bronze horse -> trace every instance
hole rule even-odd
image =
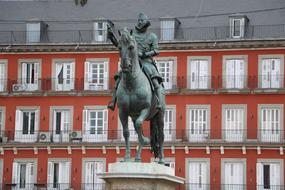
[[[161,103],[162,107],[161,109],[156,109],[156,98],[152,91],[151,85],[147,77],[142,70],[139,62],[137,44],[132,35],[132,31],[129,32],[126,28],[120,34],[118,45],[121,61],[120,68],[121,66],[121,80],[118,86],[117,93],[117,103],[119,111],[119,116],[123,129],[123,134],[126,146],[125,161],[130,161],[130,144],[129,137],[130,135],[128,125],[128,117],[130,116],[134,124],[135,130],[138,136],[139,144],[135,159],[137,162],[141,161],[141,152],[144,145],[151,144],[151,149],[154,154],[155,158],[159,158],[159,163],[163,163],[163,147],[164,135],[163,131],[164,125],[165,100],[164,89],[161,84],[160,91],[163,95],[163,99]],[[143,132],[142,125],[145,120],[150,120],[150,139],[144,136]]]

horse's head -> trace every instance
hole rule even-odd
[[[128,31],[125,27],[124,30],[121,32],[119,32],[120,37],[118,42],[118,46],[121,59],[121,63],[120,65],[123,72],[131,72],[133,68],[134,64],[138,64],[138,59],[137,44],[135,40],[132,35],[132,31]]]

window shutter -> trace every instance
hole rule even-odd
[[[199,64],[200,70],[200,74],[199,72],[200,81],[199,79],[200,83],[199,88],[203,88],[204,89],[208,88],[208,62],[207,60],[200,60]]]
[[[107,22],[103,22],[103,32],[102,30],[103,37],[102,41],[107,41]]]
[[[26,84],[27,78],[28,78],[27,73],[27,63],[21,63],[22,73],[20,80],[21,84]]]
[[[108,128],[108,111],[109,110],[105,109],[103,111],[103,134],[107,135],[106,136],[104,140],[107,140]]]
[[[94,22],[94,37],[95,41],[100,41],[99,37],[99,33],[98,22]]]
[[[32,188],[34,181],[34,164],[32,163],[27,163],[26,166],[27,170],[26,168],[26,180],[27,178],[26,185],[30,188]]]
[[[39,67],[39,63],[34,63],[34,82],[37,86],[38,84],[37,89],[39,89],[39,76],[40,78],[39,74],[39,70],[40,68]]]
[[[68,187],[70,182],[70,178],[71,172],[70,174],[71,166],[71,162],[67,161],[69,162],[65,162],[65,171],[66,172],[65,175],[66,173],[65,178],[64,184],[65,182]]]
[[[54,175],[53,177],[54,169],[54,163],[52,162],[48,162],[48,180],[47,178],[48,187],[52,188],[53,184],[53,179]]]
[[[85,175],[85,179],[84,181],[86,185],[84,186],[87,188],[89,187],[92,182],[92,175],[91,171],[92,172],[91,168],[92,168],[91,166],[92,162],[85,162],[85,173],[84,171]]]
[[[84,133],[83,134],[85,138],[86,138],[88,134],[90,129],[89,124],[89,114],[88,110],[83,110],[83,118],[82,116],[83,120],[82,118],[83,125],[83,129]]]
[[[5,75],[6,71],[6,65],[2,63],[0,63],[0,91],[4,91],[5,89],[6,82],[7,80]]]
[[[108,76],[108,62],[104,62],[104,76],[103,74],[104,79],[103,80],[104,82],[103,87],[104,85],[104,90],[108,90],[109,77]]]
[[[70,64],[70,78],[71,76],[70,83],[70,89],[75,89],[75,86],[74,86],[76,78],[75,73],[75,63],[73,62],[67,64]]]
[[[14,184],[18,184],[19,182],[20,173],[19,172],[19,164],[17,162],[13,162],[13,166],[12,179],[12,183]]]
[[[89,90],[89,85],[90,71],[90,62],[85,62],[84,65],[85,65],[84,68],[85,72],[84,79],[84,88],[85,90]]]
[[[280,184],[281,179],[280,164],[275,163],[271,163],[273,164],[270,164],[270,184],[273,185],[272,189],[273,187],[273,190],[275,185],[276,189],[278,189],[281,184],[281,182]]]
[[[97,174],[100,173],[104,172],[103,171],[103,162],[95,162],[95,173],[94,177],[95,175],[95,180],[94,180],[96,184],[104,183],[103,182],[103,180],[99,178]]]
[[[198,74],[199,76],[198,71],[198,61],[196,60],[192,60],[191,63],[191,88],[194,89],[198,87],[197,83],[198,79]]]
[[[15,136],[14,138],[18,140],[19,136],[20,138],[22,134],[23,116],[23,112],[20,110],[16,110],[16,114],[15,129]]]
[[[261,163],[257,163],[256,166],[256,175],[257,175],[256,179],[258,188],[256,189],[263,189],[262,185],[263,187],[263,164]]]

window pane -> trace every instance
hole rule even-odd
[[[56,134],[60,134],[61,124],[61,112],[56,112]]]
[[[28,134],[29,124],[29,112],[23,112],[23,134]]]
[[[263,173],[264,179],[263,178],[264,182],[263,180],[264,187],[265,189],[269,189],[270,187],[270,165],[264,165],[263,168]]]
[[[31,119],[30,123],[31,121],[30,126],[30,134],[34,134],[35,130],[35,112],[32,112],[31,115]]]
[[[20,164],[20,188],[25,188],[26,178],[26,164]]]

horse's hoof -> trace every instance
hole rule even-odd
[[[144,137],[143,140],[143,145],[149,145],[150,143],[150,139],[146,137]]]

